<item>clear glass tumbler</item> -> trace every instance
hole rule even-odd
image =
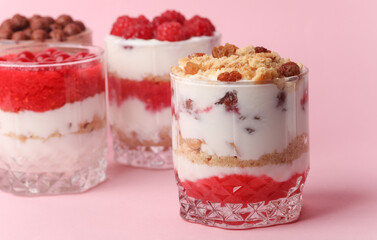
[[[45,195],[82,192],[104,181],[106,167],[105,152],[107,140],[106,123],[105,70],[103,60],[103,50],[97,47],[66,44],[44,44],[40,45],[6,48],[1,51],[0,62],[0,190],[22,195]]]
[[[264,84],[255,84],[250,81],[226,82],[203,80],[179,77],[172,74],[173,142],[173,158],[176,178],[179,191],[180,211],[181,217],[187,221],[229,229],[243,229],[287,223],[298,219],[302,205],[302,191],[309,168],[308,113],[308,72],[306,68],[300,75],[282,79],[277,79]]]
[[[109,109],[109,121],[115,156],[115,160],[120,163],[137,167],[160,169],[168,169],[173,167],[171,148],[171,121],[170,68],[181,58],[195,52],[210,53],[213,47],[219,44],[220,34],[216,33],[212,36],[194,37],[188,40],[176,42],[161,41],[154,39],[149,40],[137,39],[126,39],[116,36],[107,36],[105,40],[108,69]]]

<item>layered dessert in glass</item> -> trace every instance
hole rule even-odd
[[[188,20],[181,14],[175,11],[167,11],[150,21],[142,15],[136,18],[125,16],[119,16],[112,28],[111,33],[105,40],[108,65],[109,113],[109,119],[116,161],[128,165],[140,167],[161,169],[172,168],[171,139],[171,120],[170,69],[179,59],[193,52],[209,53],[215,45],[219,44],[220,36],[215,30],[215,28],[209,20],[196,15]]]
[[[92,44],[92,33],[90,29],[88,29],[82,21],[73,18],[69,15],[65,14],[60,15],[56,18],[49,16],[43,16],[36,14],[28,18],[28,17],[18,14],[16,14],[12,17],[4,20],[0,25],[0,49],[6,48],[12,45],[24,46],[36,44],[40,44],[40,42],[60,42],[84,44]]]
[[[106,139],[106,110],[105,81],[103,57],[103,52],[100,48],[87,46],[64,44],[45,44],[25,47],[13,47],[2,50],[0,60],[0,190],[22,195],[43,195],[82,192],[104,181],[106,165],[105,157]]]
[[[179,189],[180,213],[184,220],[222,228],[241,229],[259,227],[291,222],[298,219],[302,205],[302,191],[309,168],[308,115],[308,77],[306,68],[263,47],[252,47],[239,48],[230,44],[213,48],[212,55],[193,54],[179,61],[179,66],[172,67],[173,149],[173,157],[177,183]]]

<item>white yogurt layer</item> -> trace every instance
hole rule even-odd
[[[260,167],[255,167],[239,168],[235,167],[231,168],[225,167],[218,167],[201,164],[192,163],[191,161],[180,155],[174,155],[173,160],[175,169],[178,173],[180,180],[185,181],[183,180],[195,181],[201,179],[208,178],[216,176],[221,178],[227,175],[237,174],[244,175],[250,175],[258,177],[264,175],[268,176],[276,181],[281,182],[286,181],[296,174],[300,174],[305,172],[309,167],[309,157],[307,153],[301,155],[301,157],[288,164],[268,165]]]
[[[256,160],[264,154],[276,151],[282,152],[292,140],[302,133],[308,133],[308,109],[303,110],[300,100],[304,93],[307,86],[307,80],[301,82],[296,89],[285,89],[286,98],[284,103],[278,106],[278,94],[282,91],[273,84],[262,84],[258,85],[244,84],[206,84],[196,81],[173,81],[175,94],[173,101],[179,103],[174,105],[179,115],[179,119],[173,131],[180,129],[183,138],[204,139],[201,150],[211,155],[215,154],[219,156],[236,156],[241,160]],[[227,112],[224,104],[215,104],[229,92],[235,91],[238,99],[237,107],[240,114],[233,112]],[[187,111],[183,106],[188,99],[192,100],[193,111]],[[202,110],[212,106],[211,111],[195,113],[195,110]],[[178,141],[175,131],[174,141]],[[172,146],[178,146],[174,142]]]
[[[92,132],[83,134],[70,134],[59,137],[52,137],[47,140],[33,139],[28,139],[24,142],[7,136],[0,135],[0,168],[5,169],[11,169],[12,171],[45,172],[57,172],[70,171],[86,167],[92,165],[100,159],[105,157],[104,150],[106,146],[106,127]]]
[[[105,38],[105,46],[109,72],[116,75],[121,78],[139,81],[148,75],[159,76],[165,75],[170,73],[170,68],[176,64],[180,58],[188,56],[190,54],[200,52],[210,54],[214,46],[219,45],[220,41],[220,33],[214,33],[214,36],[210,37],[205,36],[199,37],[193,37],[187,40],[175,42],[160,41],[155,39],[148,40],[138,39],[130,39],[126,40],[121,37],[110,35]]]
[[[164,108],[159,111],[151,111],[146,109],[146,104],[143,102],[135,98],[130,98],[126,100],[119,106],[115,104],[109,106],[109,113],[110,117],[109,119],[110,125],[120,130],[127,135],[131,136],[132,132],[136,132],[138,134],[139,140],[151,140],[155,142],[159,142],[161,140],[159,134],[162,129],[171,128],[171,107]]]
[[[80,129],[80,124],[93,121],[94,115],[101,119],[105,119],[106,110],[105,93],[100,93],[92,97],[88,97],[82,101],[65,104],[63,107],[49,111],[44,112],[22,111],[16,113],[0,111],[0,135],[13,134],[27,136],[25,137],[35,136],[45,138],[56,132],[64,135],[76,132]]]

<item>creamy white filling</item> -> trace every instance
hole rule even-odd
[[[303,110],[300,101],[305,91],[306,83],[302,82],[296,90],[295,88],[285,90],[286,97],[284,103],[278,107],[278,95],[281,91],[274,84],[252,85],[233,84],[221,85],[216,85],[206,84],[184,81],[176,81],[173,83],[175,90],[174,102],[179,102],[175,106],[179,114],[178,126],[183,138],[191,138],[204,140],[202,147],[202,151],[220,156],[236,156],[241,160],[257,159],[264,154],[275,151],[282,152],[293,139],[300,134],[308,132],[307,115],[308,109]],[[238,100],[237,107],[240,114],[233,112],[227,112],[224,104],[215,104],[229,92],[235,91]],[[192,100],[193,111],[188,111],[184,108],[184,104],[188,99]],[[210,111],[206,112],[201,111],[209,107],[213,108]],[[175,127],[173,130],[177,134]]]
[[[221,178],[227,175],[237,174],[244,175],[250,175],[258,177],[264,175],[268,176],[276,181],[280,182],[285,181],[289,179],[295,174],[300,174],[306,171],[309,167],[309,156],[307,152],[299,158],[288,164],[268,165],[260,167],[255,167],[239,168],[235,167],[231,168],[227,167],[219,167],[193,163],[185,157],[180,155],[173,155],[174,167],[178,174],[180,180],[185,181],[183,180],[195,181],[199,179],[203,179],[212,177],[217,176]]]
[[[154,39],[149,40],[137,39],[131,39],[127,40],[117,36],[108,35],[105,39],[105,45],[108,67],[108,71],[122,78],[136,80],[140,80],[149,75],[160,76],[169,74],[171,67],[177,64],[179,59],[193,53],[200,52],[210,54],[212,50],[212,48],[220,43],[220,33],[216,33],[211,37],[204,36],[200,37],[193,37],[184,41],[173,42],[161,41]]]
[[[94,116],[104,119],[106,112],[105,92],[87,98],[82,101],[66,104],[60,108],[44,112],[22,111],[16,113],[0,111],[0,135],[12,134],[21,135],[28,137],[35,136],[46,138],[53,133],[58,132],[63,135],[76,132],[80,129],[80,124],[93,121]]]
[[[0,135],[0,168],[5,169],[11,169],[12,171],[43,172],[56,172],[71,171],[92,165],[105,156],[104,150],[105,150],[107,141],[106,134],[106,127],[92,132],[83,134],[70,134],[59,137],[53,137],[46,140],[34,139],[27,139],[24,143],[17,139],[6,136]]]
[[[109,106],[110,124],[120,130],[124,133],[130,136],[132,132],[136,132],[138,136],[139,140],[151,140],[157,142],[161,141],[159,134],[162,129],[171,128],[171,107],[164,108],[159,111],[151,111],[146,109],[146,104],[143,102],[135,98],[130,98],[126,100],[119,106],[115,104]]]

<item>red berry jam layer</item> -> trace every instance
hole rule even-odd
[[[3,56],[0,60],[0,110],[7,112],[17,112],[27,110],[37,112],[43,112],[59,108],[63,106],[67,103],[71,103],[85,99],[98,93],[104,92],[105,88],[105,84],[103,72],[103,64],[98,60],[90,61],[96,55],[85,52],[80,52],[74,55],[54,49],[48,49],[42,52],[34,53],[26,51],[15,55],[11,55]],[[75,64],[76,61],[88,59],[88,62],[82,62]],[[62,63],[62,65],[54,65],[54,64]],[[20,66],[13,66],[18,63]],[[5,59],[5,64],[1,64]]]
[[[119,106],[126,100],[130,98],[136,98],[144,103],[145,103],[146,109],[153,112],[156,112],[171,106],[170,81],[156,81],[152,79],[148,79],[146,78],[141,81],[135,81],[127,79],[121,79],[111,75],[108,76],[109,89],[109,93],[110,101],[115,102]]]
[[[203,202],[208,201],[225,204],[226,203],[241,203],[245,205],[249,203],[254,203],[263,201],[267,202],[281,198],[287,197],[289,190],[296,186],[298,178],[302,177],[302,183],[304,183],[306,178],[306,173],[301,174],[296,174],[286,181],[278,182],[270,177],[265,175],[257,177],[256,176],[235,174],[222,177],[215,176],[210,178],[200,179],[194,182],[187,180],[181,182],[182,186],[186,189],[186,194],[191,197],[202,200]]]

